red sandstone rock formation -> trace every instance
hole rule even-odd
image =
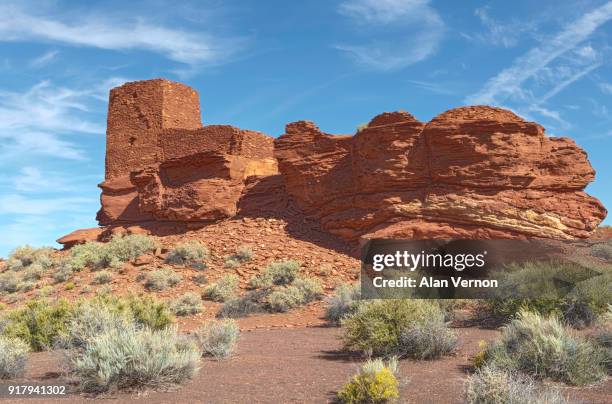
[[[380,114],[354,136],[334,136],[321,133],[313,123],[304,121],[288,124],[285,133],[275,141],[275,154],[288,191],[306,212],[319,218],[325,230],[348,239],[363,237],[432,238],[472,238],[541,237],[565,239],[588,236],[605,217],[606,211],[599,201],[580,191],[595,177],[585,153],[571,139],[547,137],[539,124],[525,121],[508,110],[483,106],[473,106],[446,111],[425,125],[405,112]]]
[[[292,201],[296,201],[301,212],[317,219],[324,230],[349,240],[365,237],[432,238],[477,238],[542,237],[563,239],[588,236],[605,217],[606,211],[599,201],[581,191],[595,176],[585,154],[571,139],[547,137],[539,124],[525,121],[508,110],[483,106],[465,107],[444,112],[428,123],[422,123],[406,112],[382,113],[353,136],[335,136],[322,133],[312,122],[302,121],[288,124],[284,135],[275,140],[265,134],[223,125],[201,126],[198,94],[191,87],[161,79],[124,84],[110,92],[105,180],[102,184],[101,208],[98,214],[99,223],[110,228],[75,232],[58,240],[68,246],[94,238],[104,238],[121,226],[138,230],[133,224],[150,228],[165,223],[187,227],[237,216],[286,216],[294,213]]]
[[[101,225],[154,221],[212,221],[234,216],[237,212],[237,205],[247,178],[253,176],[277,174],[276,162],[273,156],[273,139],[264,134],[223,125],[201,126],[199,100],[196,91],[184,85],[160,79],[125,84],[112,90],[110,96],[107,138],[106,177],[102,185],[101,209],[97,218]]]

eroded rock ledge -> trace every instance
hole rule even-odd
[[[588,236],[607,215],[601,202],[581,191],[596,175],[585,154],[571,139],[548,137],[540,124],[525,121],[509,111],[487,106],[470,106],[451,110],[439,115],[427,123],[420,122],[406,112],[384,113],[374,118],[368,125],[353,136],[334,136],[323,133],[311,122],[303,121],[287,124],[286,133],[275,141],[275,154],[289,194],[295,198],[306,212],[319,218],[327,231],[349,239],[364,237],[427,238],[438,237],[475,238],[513,237],[580,238]]]
[[[285,216],[290,211],[316,218],[324,230],[349,240],[365,237],[430,238],[467,238],[540,237],[565,239],[587,237],[606,216],[606,210],[598,200],[581,191],[596,175],[585,154],[570,138],[547,137],[542,126],[524,120],[507,110],[486,106],[469,106],[446,111],[425,124],[406,112],[382,113],[354,135],[336,136],[321,132],[313,122],[303,121],[287,124],[285,134],[276,139],[262,133],[223,125],[202,125],[198,93],[188,86],[162,79],[126,83],[110,92],[105,179],[102,184],[101,207],[97,217],[102,228],[69,235],[58,241],[71,245],[81,241],[78,234],[86,234],[88,240],[117,226],[153,228],[164,223],[185,228],[239,216]]]

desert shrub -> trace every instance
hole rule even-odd
[[[393,358],[386,364],[380,359],[368,360],[365,364],[361,366],[360,370],[338,393],[338,400],[343,403],[357,404],[366,403],[383,403],[399,399],[399,384],[395,374],[397,370],[397,360]]]
[[[232,353],[240,333],[238,326],[234,320],[223,320],[219,321],[213,320],[207,322],[194,333],[195,338],[199,347],[203,354],[219,358],[227,357]]]
[[[208,258],[209,252],[206,246],[195,240],[193,240],[179,244],[166,256],[166,263],[178,265],[195,264],[203,262]]]
[[[512,265],[505,271],[496,276],[502,286],[498,292],[498,296],[486,302],[487,309],[494,317],[507,320],[514,318],[519,311],[526,310],[536,312],[540,314],[561,316],[570,324],[578,328],[589,325],[597,315],[605,311],[607,303],[612,300],[612,292],[609,287],[612,277],[612,272],[601,268],[588,268],[578,264],[549,261],[540,261]],[[573,287],[570,291],[559,287],[559,280]],[[591,276],[594,271],[602,273],[597,276]],[[514,296],[525,296],[520,299]]]
[[[226,275],[220,279],[216,282],[209,285],[204,288],[202,295],[203,298],[219,302],[224,302],[231,299],[235,298],[238,285],[239,281],[239,277],[235,275]]]
[[[275,290],[267,297],[267,306],[270,311],[275,312],[285,312],[302,304],[304,296],[301,290],[294,286],[290,285]]]
[[[158,247],[156,242],[151,236],[136,234],[130,235],[115,235],[108,243],[90,242],[72,247],[69,265],[75,270],[80,270],[87,266],[95,268],[120,267],[122,263],[138,257],[147,252],[153,251]]]
[[[112,281],[112,273],[108,271],[100,271],[95,274],[93,278],[93,283],[96,284],[106,284]]]
[[[148,327],[157,330],[165,328],[171,324],[173,318],[169,307],[165,302],[158,300],[151,296],[139,297],[131,295],[124,297],[118,297],[110,295],[99,295],[91,300],[91,304],[97,307],[103,307],[113,312],[121,314],[122,313],[133,319],[136,324]]]
[[[539,404],[543,403],[550,404],[565,404],[567,401],[558,389],[544,387],[529,376],[522,374],[499,369],[492,367],[486,366],[477,370],[475,374],[469,377],[466,383],[466,400],[468,404]]]
[[[454,346],[455,336],[446,326],[444,322],[444,314],[436,301],[411,299],[393,299],[391,300],[377,300],[361,304],[354,314],[343,319],[342,324],[345,328],[344,342],[345,348],[363,351],[376,356],[387,356],[396,355],[424,359],[434,358],[450,352]]]
[[[361,293],[360,292],[360,285],[358,284],[352,285],[344,284],[339,286],[334,290],[334,295],[327,299],[327,307],[325,317],[328,321],[339,324],[342,318],[354,313],[357,309]]]
[[[64,289],[68,291],[71,290],[73,290],[75,288],[75,284],[73,282],[69,282],[65,284]]]
[[[192,277],[193,282],[200,285],[203,285],[208,283],[208,278],[206,275],[202,274],[197,274]]]
[[[79,383],[81,389],[86,392],[99,393],[123,389],[133,390],[148,388],[160,389],[180,384],[191,378],[197,373],[199,360],[201,353],[194,344],[179,338],[175,329],[152,330],[148,328],[141,328],[133,324],[128,326],[113,327],[87,340],[82,349],[73,349],[68,351],[67,358],[70,373]]]
[[[240,261],[236,259],[232,256],[228,256],[224,258],[224,266],[227,268],[235,268],[239,266],[240,266]]]
[[[34,264],[39,265],[44,271],[52,266],[52,261],[51,256],[53,249],[48,247],[36,248],[26,245],[25,246],[19,247],[13,250],[9,256],[7,262],[7,269],[17,271],[26,268]]]
[[[144,285],[147,289],[157,291],[161,291],[173,286],[177,285],[182,279],[181,275],[168,268],[164,268],[162,269],[158,269],[151,272],[146,275]]]
[[[136,323],[130,311],[116,311],[115,307],[96,304],[101,300],[86,301],[77,308],[67,324],[67,332],[59,338],[56,344],[57,347],[67,349],[84,348],[89,341],[99,335],[118,328],[124,328]]]
[[[284,312],[312,301],[320,298],[323,291],[319,279],[311,278],[297,278],[291,285],[280,287],[273,290],[268,296],[266,301],[268,309],[273,312]]]
[[[104,244],[97,242],[86,242],[86,243],[73,246],[70,250],[70,256],[66,258],[64,265],[66,265],[74,271],[79,271],[88,266],[93,267],[98,266],[102,261],[104,254]]]
[[[300,290],[302,294],[302,303],[307,303],[316,300],[320,299],[323,293],[323,289],[320,281],[316,278],[304,277],[306,278],[298,278],[291,284]]]
[[[431,317],[425,318],[402,330],[399,337],[399,355],[406,356],[417,359],[434,359],[452,353],[457,343],[457,336],[445,323],[444,313],[440,312]]]
[[[40,351],[53,346],[59,338],[66,334],[67,330],[67,325],[74,311],[74,306],[63,300],[53,303],[42,300],[34,300],[27,303],[25,307],[14,310],[6,315],[5,319],[6,323],[1,333],[6,336],[19,338],[25,342],[35,351]]]
[[[269,290],[255,290],[247,293],[243,296],[226,301],[220,309],[216,316],[223,318],[238,318],[245,317],[251,314],[262,311],[263,301],[269,293]]]
[[[202,308],[201,298],[195,293],[191,292],[187,292],[181,296],[176,299],[172,306],[172,309],[175,314],[179,316],[184,316],[194,314],[201,312]]]
[[[605,242],[607,243],[602,243],[596,244],[592,246],[590,251],[593,256],[603,259],[607,261],[612,261],[612,244],[609,242]]]
[[[596,332],[593,340],[602,348],[604,355],[604,364],[609,372],[612,368],[612,305],[609,305],[607,312],[602,315],[597,321],[596,326]]]
[[[71,266],[67,260],[59,262],[55,267],[53,274],[53,280],[57,283],[64,282],[68,280],[73,274],[74,270]]]
[[[154,251],[157,247],[156,241],[150,236],[138,234],[132,234],[123,236],[119,235],[115,235],[109,242],[105,244],[105,255],[104,259],[109,265],[116,260],[120,262],[125,262],[136,258],[145,253]]]
[[[251,279],[249,283],[250,287],[255,288],[261,288],[270,287],[274,285],[286,285],[291,283],[297,277],[299,270],[301,264],[297,261],[293,260],[286,260],[274,262],[268,265],[261,274]]]
[[[519,316],[503,328],[500,340],[488,347],[485,352],[484,363],[491,366],[512,371],[521,371],[539,377],[546,377],[572,385],[586,385],[597,381],[605,376],[604,365],[604,354],[600,347],[585,339],[574,334],[558,320],[554,317],[545,318],[534,312],[519,312]]]
[[[28,352],[28,344],[17,338],[11,338],[0,335],[0,379],[11,379],[20,376],[24,373]]]
[[[237,260],[241,262],[245,262],[250,261],[253,257],[253,252],[250,246],[246,245],[242,245],[237,248],[235,255],[234,253],[234,255]]]
[[[33,281],[24,281],[26,280],[22,281],[18,284],[18,290],[22,292],[27,292],[32,290],[36,287],[36,283]]]
[[[23,271],[22,279],[25,281],[34,281],[38,280],[42,277],[46,270],[41,264],[37,263],[34,263],[29,266]]]
[[[54,289],[53,286],[49,285],[46,285],[36,291],[38,292],[36,292],[39,297],[46,297],[51,295],[54,293]]]
[[[19,285],[21,281],[20,277],[16,273],[11,271],[0,273],[0,292],[13,293],[19,290]]]

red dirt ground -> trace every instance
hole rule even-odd
[[[178,390],[169,392],[148,392],[140,395],[125,393],[109,395],[101,398],[116,403],[142,402],[150,403],[323,403],[332,401],[336,392],[357,370],[362,358],[341,351],[341,329],[333,327],[318,326],[312,327],[261,329],[243,332],[235,355],[226,360],[203,359],[200,372],[196,377]],[[459,341],[457,355],[433,361],[402,360],[400,364],[399,374],[402,381],[402,403],[462,403],[464,383],[469,373],[470,358],[478,351],[478,342],[482,340],[491,341],[497,336],[498,331],[473,328],[458,328]],[[25,379],[34,382],[61,383],[58,355],[53,353],[33,353]],[[593,387],[579,389],[565,388],[566,394],[588,403],[610,403],[609,398],[612,393],[612,379],[607,380]],[[43,400],[47,402],[91,402],[88,398],[81,396],[72,396],[68,399]],[[23,400],[4,400],[1,402],[23,402]],[[42,400],[29,400],[26,402],[43,402]]]

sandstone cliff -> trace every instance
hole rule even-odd
[[[507,110],[485,106],[464,107],[448,111],[423,124],[406,112],[383,113],[374,118],[353,136],[336,136],[323,133],[311,122],[303,121],[287,124],[285,134],[276,139],[258,132],[222,125],[202,125],[198,95],[191,87],[161,79],[126,84],[110,91],[105,179],[102,185],[101,207],[97,217],[101,226],[113,227],[167,223],[201,225],[238,216],[286,216],[288,212],[315,218],[324,230],[348,240],[373,237],[420,238],[493,238],[540,237],[566,239],[587,237],[607,215],[601,202],[582,191],[595,175],[585,153],[571,139],[548,137],[540,125],[526,121]],[[60,240],[68,245],[99,236],[103,229],[70,235]]]

